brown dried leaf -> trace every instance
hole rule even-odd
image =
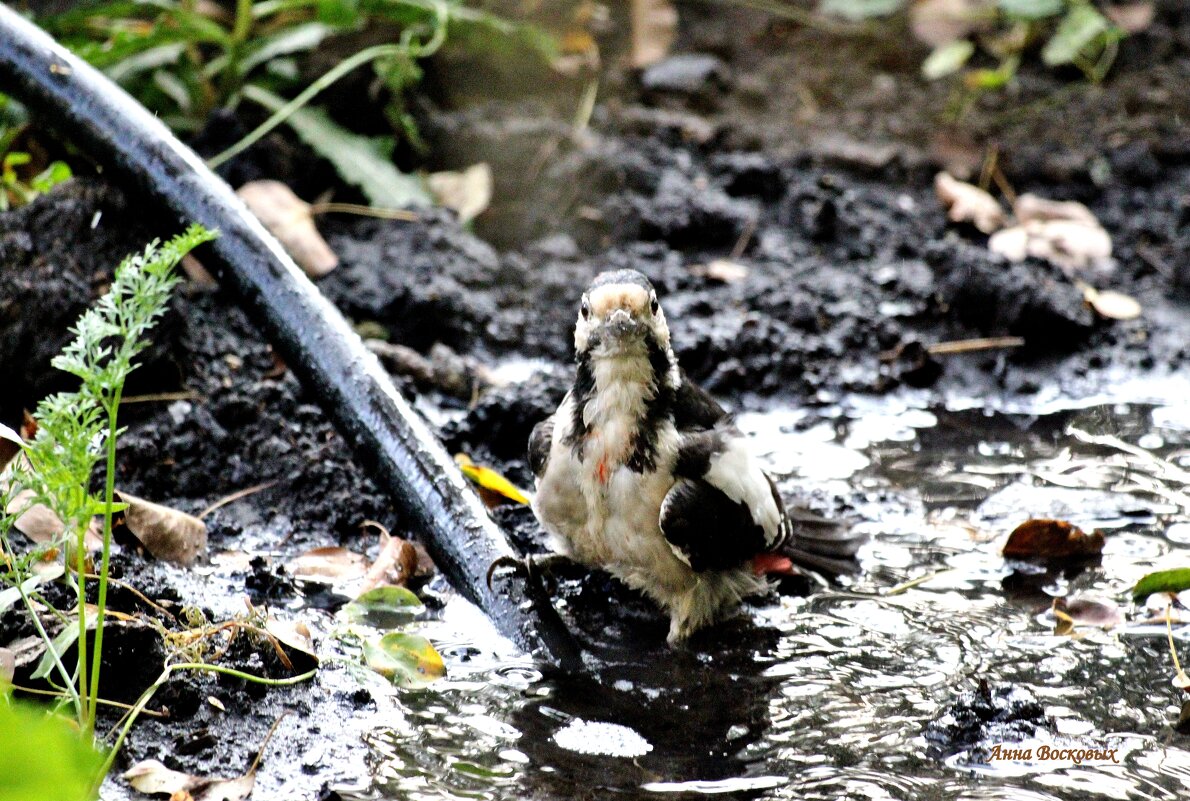
[[[310,205],[303,201],[284,183],[272,180],[260,180],[246,183],[237,190],[237,194],[260,221],[277,239],[292,258],[311,278],[319,278],[333,270],[338,264],[338,258],[318,231],[314,223]]]
[[[155,558],[185,566],[192,565],[207,549],[207,528],[204,522],[186,513],[144,500],[118,491],[115,496],[119,502],[127,503],[128,507],[122,514],[123,525],[144,547]]]
[[[995,3],[988,0],[920,0],[910,6],[909,13],[911,30],[918,40],[933,47],[937,47],[967,36],[977,31],[987,29],[994,18],[985,13]]]
[[[65,526],[57,515],[45,504],[29,504],[34,494],[29,490],[21,490],[9,503],[5,513],[14,514],[22,509],[26,510],[15,520],[14,526],[33,542],[44,545],[55,541],[62,537],[65,531]],[[85,542],[88,553],[102,549],[102,531],[97,519],[91,519],[85,535]]]
[[[123,778],[129,782],[132,787],[140,792],[152,795],[169,795],[172,801],[243,801],[251,794],[255,780],[255,771],[233,779],[212,779],[195,776],[170,769],[159,761],[150,759],[138,763],[123,774]]]
[[[1130,320],[1139,317],[1143,311],[1139,302],[1130,296],[1119,292],[1110,290],[1100,291],[1089,285],[1082,285],[1085,302],[1098,314],[1103,318],[1117,320]]]
[[[359,591],[361,594],[382,585],[402,586],[416,573],[418,566],[418,554],[411,543],[398,537],[393,537],[384,527],[375,524],[380,534],[380,551],[375,561],[368,570]]]
[[[294,577],[304,581],[327,584],[353,580],[364,576],[367,569],[367,560],[361,555],[342,547],[323,547],[313,549],[302,554],[286,563],[286,570]]]
[[[970,222],[983,233],[990,234],[1004,225],[1006,218],[1004,211],[998,202],[987,192],[974,185],[958,180],[946,172],[940,172],[935,177],[934,187],[938,197],[948,209],[948,218],[954,222]]]
[[[678,21],[678,13],[671,0],[631,0],[631,66],[638,69],[646,67],[659,61],[668,55],[677,37]]]
[[[1010,535],[1003,551],[1003,557],[1010,558],[1068,559],[1089,557],[1101,554],[1104,544],[1104,534],[1097,530],[1087,534],[1069,522],[1051,519],[1030,519],[1018,526]]]
[[[1052,610],[1055,617],[1055,635],[1069,634],[1079,625],[1111,629],[1124,623],[1124,615],[1120,608],[1110,601],[1089,596],[1071,598],[1055,598],[1052,605]]]
[[[461,222],[465,223],[470,221],[487,209],[491,202],[493,191],[493,173],[488,163],[478,163],[462,171],[450,171],[433,173],[427,176],[427,184],[440,205],[455,211]]]
[[[0,423],[0,470],[3,470],[16,455],[21,452],[23,441],[17,432],[4,424]]]

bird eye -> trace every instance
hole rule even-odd
[[[655,296],[651,299],[650,310],[653,315],[655,315],[658,313],[660,308],[658,300]]]
[[[580,312],[583,319],[588,319],[590,314],[590,307],[588,302],[585,298],[581,303]]]

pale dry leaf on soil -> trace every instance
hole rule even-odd
[[[989,250],[1015,262],[1023,261],[1028,256],[1048,261],[1069,274],[1106,262],[1112,255],[1112,244],[1110,236],[1102,227],[1072,220],[1053,219],[1049,220],[1034,220],[997,231],[989,238]]]
[[[317,547],[285,562],[285,568],[294,578],[313,583],[333,584],[355,580],[363,577],[367,571],[368,565],[365,557],[344,547]]]
[[[631,0],[631,66],[638,69],[646,67],[659,61],[668,55],[677,37],[678,23],[678,13],[671,0]]]
[[[1075,201],[1059,201],[1043,198],[1031,193],[1026,193],[1019,196],[1013,204],[1013,212],[1020,224],[1035,221],[1044,221],[1062,220],[1100,227],[1099,221],[1091,210],[1083,204]]]
[[[935,177],[934,186],[936,194],[948,210],[948,218],[954,222],[970,222],[983,233],[990,234],[1003,226],[1006,220],[1005,212],[998,202],[986,191],[976,186],[956,179],[946,172],[939,172]]]
[[[1119,320],[1128,320],[1135,319],[1141,315],[1142,307],[1136,299],[1123,293],[1111,290],[1099,290],[1089,285],[1080,282],[1079,286],[1083,292],[1085,302],[1100,316],[1106,319]]]
[[[123,525],[154,558],[186,566],[192,565],[201,555],[205,554],[207,545],[207,529],[205,523],[192,515],[118,491],[115,500],[129,505],[121,514]]]
[[[1054,632],[1057,636],[1071,634],[1078,626],[1112,629],[1124,623],[1124,615],[1119,606],[1109,600],[1088,596],[1078,596],[1069,598],[1055,598],[1052,604],[1052,610],[1055,620]]]
[[[478,163],[462,171],[448,171],[433,173],[427,176],[427,184],[439,204],[456,212],[461,222],[466,223],[478,216],[489,207],[493,194],[493,175],[490,165],[486,163]]]
[[[994,22],[994,0],[918,0],[909,7],[910,29],[918,40],[935,48],[989,28]]]
[[[0,650],[0,687],[6,684],[11,684],[14,678],[16,666],[16,655],[12,650],[3,646]]]
[[[1111,22],[1127,33],[1132,34],[1142,32],[1151,26],[1155,17],[1154,3],[1149,0],[1145,0],[1141,2],[1129,2],[1109,4],[1104,9],[1104,13]]]
[[[65,533],[65,526],[61,520],[48,506],[38,503],[31,503],[34,493],[29,490],[22,490],[11,499],[5,511],[9,514],[21,513],[14,523],[14,527],[35,543],[42,545],[52,543],[60,539]],[[102,549],[102,530],[97,518],[93,518],[89,523],[85,536],[85,544],[89,553]]]
[[[749,273],[748,267],[730,259],[715,259],[707,263],[694,266],[690,271],[695,275],[717,283],[727,284],[736,283],[745,279]]]
[[[251,794],[255,780],[255,770],[234,779],[214,779],[201,777],[172,770],[157,760],[149,759],[138,763],[127,770],[122,776],[135,790],[151,795],[168,795],[172,799],[180,799],[184,801],[243,801]]]
[[[319,661],[315,648],[312,635],[308,626],[303,620],[284,620],[271,615],[266,620],[264,629],[289,651],[302,655],[316,666]]]
[[[318,231],[311,212],[311,206],[300,198],[283,182],[272,180],[258,180],[244,184],[236,192],[252,212],[280,243],[287,252],[309,277],[317,279],[332,271],[338,264],[338,258]]]

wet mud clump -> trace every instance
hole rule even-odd
[[[933,756],[940,759],[965,751],[969,751],[968,762],[987,764],[991,758],[991,748],[997,745],[1006,746],[1043,736],[1047,738],[1057,733],[1053,721],[1046,716],[1044,706],[1028,691],[1020,687],[1002,684],[992,685],[982,680],[977,688],[963,693],[948,706],[940,717],[928,725],[924,735]]]

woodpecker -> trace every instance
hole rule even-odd
[[[793,525],[775,486],[724,409],[708,394],[686,378],[675,357],[666,318],[653,287],[644,275],[630,269],[600,273],[582,296],[574,332],[577,369],[573,385],[554,414],[534,427],[530,437],[528,459],[537,481],[533,510],[558,553],[589,567],[604,570],[652,598],[670,616],[669,643],[676,643],[732,612],[743,598],[768,589],[767,574],[796,572],[790,555],[812,557],[796,547]],[[818,563],[837,570],[830,547]]]

